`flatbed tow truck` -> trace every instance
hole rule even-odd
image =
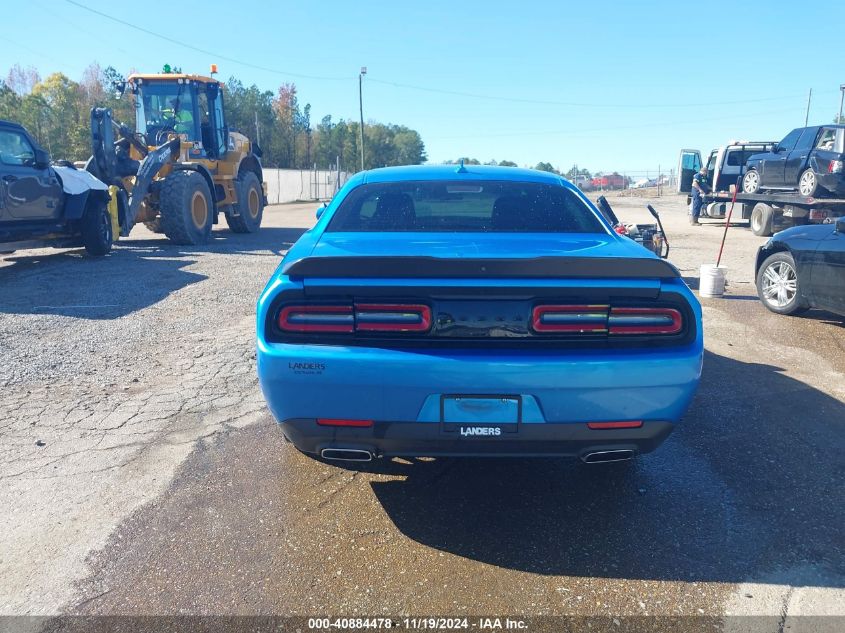
[[[772,192],[753,194],[737,193],[733,217],[749,220],[751,230],[755,235],[767,237],[780,230],[798,225],[832,222],[836,217],[845,216],[845,198],[818,198],[801,196],[796,192]],[[725,191],[718,191],[704,196],[705,206],[702,211],[706,218],[726,218],[735,194]]]
[[[742,192],[741,183],[747,157],[766,150],[771,146],[770,142],[733,141],[725,146],[712,150],[707,163],[715,190],[703,197],[702,218],[725,219],[734,200],[733,189],[737,190],[732,218],[749,220],[751,230],[755,235],[767,237],[780,230],[798,225],[828,223],[838,217],[845,216],[845,198],[802,197],[797,191],[773,191],[750,194]],[[700,151],[682,149],[679,162],[679,193],[689,193],[693,176],[702,166]]]

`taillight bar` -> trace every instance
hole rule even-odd
[[[429,330],[431,325],[431,310],[428,305],[418,304],[355,304],[355,331],[384,332],[425,332]]]
[[[284,331],[306,333],[354,333],[354,315],[351,306],[337,305],[294,305],[283,307],[279,314],[278,325]]]
[[[531,323],[533,331],[540,334],[552,333],[627,335],[671,335],[680,333],[683,328],[683,318],[679,309],[664,307],[613,307],[603,304],[573,305],[557,304],[535,306],[532,311]]]
[[[283,307],[279,312],[277,323],[281,331],[301,333],[339,333],[350,334],[356,332],[426,332],[431,328],[432,316],[430,307],[423,304],[415,304],[385,303],[385,304],[325,305],[291,305]]]
[[[574,333],[606,333],[608,328],[607,324],[609,305],[541,305],[533,307],[532,316],[532,327],[534,331],[541,333],[567,332]]]
[[[610,335],[622,335],[655,334],[670,335],[679,333],[683,326],[682,316],[679,310],[672,308],[654,308],[620,307],[611,309],[608,321],[608,331]]]

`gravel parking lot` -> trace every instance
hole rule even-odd
[[[756,300],[752,267],[756,248],[764,241],[743,227],[729,230],[726,248],[729,284],[726,298],[704,300],[706,355],[703,383],[686,419],[659,451],[619,467],[589,466],[566,460],[415,460],[353,471],[309,459],[285,444],[264,405],[256,380],[253,337],[255,299],[285,251],[312,222],[316,203],[269,207],[259,235],[236,235],[220,227],[206,248],[179,247],[139,226],[108,258],[92,259],[78,251],[28,250],[0,258],[0,420],[3,440],[0,455],[0,615],[102,614],[467,615],[767,615],[757,631],[816,630],[820,623],[800,616],[845,614],[845,562],[841,527],[845,524],[845,321],[816,310],[799,319],[772,315]],[[646,202],[661,210],[672,247],[671,259],[695,288],[700,264],[714,262],[724,222],[689,227],[681,197],[610,199],[620,219],[647,222]],[[732,618],[726,624],[738,631],[751,620]]]

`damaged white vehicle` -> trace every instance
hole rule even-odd
[[[48,153],[39,146],[31,135],[21,125],[0,120],[0,255],[27,248],[84,246],[89,255],[101,256],[110,252],[116,234],[116,215],[110,204],[111,197],[108,186],[87,172],[75,168],[69,163],[51,165]]]

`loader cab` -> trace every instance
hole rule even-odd
[[[163,74],[158,75],[131,75],[128,80],[135,97],[136,121],[136,131],[144,136],[149,147],[157,147],[166,142],[173,133],[194,144],[189,154],[192,159],[221,159],[228,149],[228,133],[223,104],[223,93],[220,81],[196,75]]]

